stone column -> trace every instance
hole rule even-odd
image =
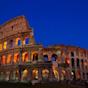
[[[19,73],[18,71],[19,78],[19,81],[21,81],[22,77],[22,68],[20,64],[18,69]]]
[[[42,68],[38,68],[38,80],[41,81],[42,79]]]
[[[69,55],[68,53],[70,62],[69,66],[69,70],[70,80],[72,80],[72,65],[70,52],[69,51]]]
[[[1,61],[1,54],[0,57],[0,66],[2,62]]]
[[[12,80],[12,71],[10,69],[10,73],[9,80]]]
[[[31,62],[31,53],[29,49],[28,54],[28,62]]]
[[[81,57],[79,61],[80,63],[80,68],[81,80],[83,80],[83,73],[81,63]]]
[[[60,80],[61,80],[62,72],[62,71],[61,67],[58,67],[59,79]]]
[[[32,69],[30,68],[27,70],[29,71],[29,75],[28,75],[30,82],[32,79]]]
[[[22,62],[22,47],[19,52],[19,64],[23,63]]]
[[[12,52],[11,62],[12,66],[14,62],[14,52]]]
[[[77,75],[77,69],[78,71],[77,65],[77,61],[76,52],[74,52],[74,63],[75,67],[74,65],[75,73],[75,78],[77,79],[78,78]]]
[[[53,78],[53,72],[52,68],[49,68],[49,80],[52,80]]]

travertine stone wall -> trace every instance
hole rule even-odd
[[[17,17],[11,20],[0,26],[0,40],[1,38],[5,38],[5,37],[19,33],[29,31],[31,30],[30,26],[28,26],[28,24],[24,16],[20,16],[18,17]]]

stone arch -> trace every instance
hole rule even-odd
[[[33,69],[32,72],[32,79],[37,80],[38,80],[38,69]]]
[[[5,65],[6,63],[6,57],[7,56],[3,55],[1,57],[1,64]]]
[[[22,55],[22,61],[23,63],[28,62],[28,52],[24,52]]]
[[[71,56],[74,57],[74,53],[75,52],[71,51]]]
[[[48,55],[46,53],[44,56],[43,54],[44,61],[47,62],[48,60]]]
[[[34,53],[33,56],[33,61],[38,61],[38,53]]]
[[[44,79],[48,79],[49,75],[49,70],[45,68],[45,69],[42,70],[42,78]]]
[[[52,54],[51,59],[51,61],[56,61],[57,59],[57,55],[56,54]]]
[[[12,61],[16,64],[17,63],[19,63],[20,56],[19,53],[15,53],[14,56],[14,60]]]
[[[28,72],[29,74],[28,69],[24,69],[22,72],[22,80],[28,80]]]

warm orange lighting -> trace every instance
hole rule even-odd
[[[25,45],[25,40],[23,40],[23,45]]]
[[[1,61],[2,64],[6,64],[6,57],[4,56],[2,56]]]
[[[0,44],[0,52],[2,49],[2,44]]]
[[[14,63],[18,63],[19,61],[19,54],[17,52],[14,56]]]
[[[70,64],[70,62],[69,58],[66,58],[66,63],[69,64]]]
[[[7,47],[7,42],[5,40],[3,47],[5,50]]]
[[[59,74],[57,69],[55,69],[53,70],[55,78],[59,79]]]
[[[49,70],[47,69],[43,69],[42,72],[42,76],[44,77],[48,77],[49,75]]]
[[[7,64],[10,64],[11,62],[11,55],[9,54],[7,58]]]
[[[28,62],[28,53],[26,52],[25,51],[22,55],[22,62]]]
[[[22,79],[23,81],[26,77],[27,79],[28,74],[28,70],[26,68],[22,73]]]
[[[39,79],[38,78],[38,71],[39,70],[35,69],[33,71],[33,78]]]
[[[20,38],[16,38],[16,45],[20,46],[21,44],[21,39]]]

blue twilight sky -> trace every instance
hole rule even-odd
[[[88,50],[88,1],[86,0],[0,0],[0,24],[1,24],[10,19],[17,16],[22,15],[26,16],[26,17],[28,20],[30,25],[34,28],[35,38],[37,43],[43,43],[43,45],[50,45],[57,44],[74,45],[79,46],[83,48],[87,48]]]

